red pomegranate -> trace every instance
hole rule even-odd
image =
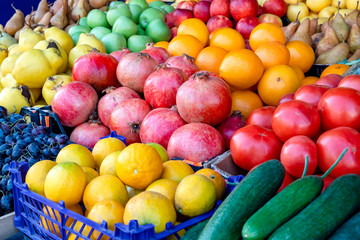
[[[174,132],[170,138],[168,145],[167,151],[170,159],[177,157],[180,158],[195,162],[202,162],[210,159],[224,152],[225,148],[224,140],[219,132],[213,127],[207,124],[201,123],[189,123],[179,128]]]
[[[127,48],[120,48],[120,50],[115,51],[109,54],[112,56],[119,62],[120,62],[120,61],[123,57],[129,53],[131,53],[131,50]]]
[[[146,79],[155,69],[158,64],[156,60],[152,58],[149,54],[145,53],[129,53],[122,58],[117,67],[116,71],[116,75],[118,79],[122,85],[130,88],[142,94],[144,85]]]
[[[161,145],[166,149],[168,145],[169,140],[174,131],[180,127],[186,124],[184,120],[180,116],[177,111],[175,107],[171,108],[161,108],[155,109],[148,113],[144,119],[141,126],[140,133],[141,143],[157,143]]]
[[[133,90],[127,87],[123,87],[115,88],[111,87],[105,90],[106,94],[99,100],[98,107],[98,114],[101,121],[105,126],[109,127],[109,122],[110,116],[113,110],[123,101],[127,99],[138,98],[140,98],[139,94]]]
[[[150,43],[146,44],[146,49],[145,49],[140,52],[144,53],[146,53],[148,54],[158,62],[158,64],[161,64],[166,62],[166,61],[170,56],[170,54],[164,48],[160,47],[156,47],[155,48],[154,43]]]
[[[144,96],[146,101],[154,108],[161,108],[159,107],[170,108],[176,104],[176,94],[179,87],[186,81],[187,77],[181,69],[173,67],[167,67],[166,64],[160,64],[157,68],[153,73],[151,73],[145,82],[144,89]]]
[[[188,77],[189,77],[196,72],[200,70],[199,69],[195,62],[194,58],[186,54],[183,54],[183,56],[175,56],[170,58],[165,62],[167,63],[169,67],[175,67],[180,69],[184,71],[187,76]]]
[[[110,130],[98,121],[91,121],[91,120],[87,122],[77,126],[72,132],[70,136],[70,141],[80,144],[87,147],[93,148],[98,141],[99,141],[101,137],[104,137],[110,134]]]
[[[126,137],[126,142],[128,146],[133,143],[140,142],[140,127],[144,118],[152,110],[148,103],[144,100],[136,98],[128,99],[123,101],[115,108],[111,114],[109,124],[111,131],[116,131],[117,134]]]
[[[230,140],[231,138],[238,129],[245,126],[246,124],[244,117],[241,113],[241,112],[237,110],[235,111],[234,111],[230,117],[229,117],[217,127],[218,130],[224,138],[225,142],[226,149],[229,149],[230,145]]]
[[[183,84],[178,90],[176,97],[176,103],[180,116],[187,122],[197,122],[206,123],[210,125],[216,125],[222,122],[228,117],[231,110],[232,102],[231,93],[226,83],[221,78],[210,76],[208,72],[202,72],[195,75]]]

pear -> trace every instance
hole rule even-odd
[[[286,41],[287,43],[290,39],[292,35],[293,36],[300,24],[299,19],[298,21],[298,17],[300,13],[299,11],[295,21],[290,23],[290,24],[285,27],[282,27],[282,29],[284,33]]]
[[[356,50],[360,48],[360,27],[358,23],[354,23],[351,28],[349,37],[348,38],[347,43],[348,43],[350,47],[350,51],[351,53],[355,53]]]
[[[323,53],[328,50],[333,48],[334,47],[339,44],[336,34],[333,28],[329,25],[326,29],[325,34],[324,32],[324,37],[319,41],[317,45],[316,52],[315,52],[317,56],[321,55]]]
[[[53,15],[52,11],[48,11],[50,12],[47,12],[37,24],[39,25],[37,26],[43,26],[47,28],[49,25],[50,21],[53,16]]]
[[[12,5],[10,5],[14,8],[15,12],[15,13],[11,18],[6,24],[4,28],[5,32],[13,36],[14,36],[16,32],[22,28],[23,28],[25,22],[24,15],[21,10],[17,9]]]
[[[353,55],[352,53],[352,56],[346,60],[349,62],[360,59],[360,49],[357,49]]]
[[[340,43],[333,48],[321,54],[317,59],[315,63],[318,64],[335,64],[342,61],[347,58],[348,55],[350,51],[350,48],[348,44],[343,42],[344,43]]]
[[[314,18],[310,20],[310,36],[311,36],[317,32],[318,28],[318,18]]]
[[[358,6],[359,2],[358,0],[357,5],[356,9],[355,9],[347,15],[345,17],[345,22],[351,27],[354,23],[358,23],[358,17],[360,13],[359,9],[358,11]]]
[[[310,19],[306,18],[308,19],[303,20],[303,21],[299,26],[296,31],[292,36],[289,41],[293,41],[297,40],[302,41],[306,43],[310,46],[312,46],[312,41],[310,33]]]
[[[87,16],[87,12],[85,8],[85,0],[77,0],[74,4],[74,6],[71,11],[71,17],[74,21],[78,21],[80,18],[85,17]]]
[[[345,20],[342,15],[338,12],[335,16],[333,20],[332,27],[333,28],[335,32],[339,42],[346,41],[349,35],[350,31],[350,27],[345,21]]]
[[[48,5],[47,0],[41,0],[38,5],[38,7],[34,16],[34,23],[38,23],[43,17],[48,11],[49,13],[49,9]]]
[[[316,33],[311,36],[313,42],[313,46],[311,46],[315,49],[316,49],[320,40],[324,37],[324,33],[322,32],[318,33]]]

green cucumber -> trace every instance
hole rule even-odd
[[[285,175],[285,169],[279,160],[270,160],[261,164],[248,173],[245,177],[235,188],[224,201],[215,212],[199,236],[198,240],[233,240],[241,238],[241,230],[246,220],[262,206],[273,196],[274,196],[282,183]]]
[[[360,212],[359,212],[356,214],[347,221],[341,226],[332,234],[328,240],[347,240],[351,239],[352,240],[359,240],[360,238]]]
[[[277,229],[268,239],[271,240],[281,240],[285,239],[290,240],[319,240],[326,239],[337,227],[351,216],[360,207],[360,196],[359,192],[360,186],[360,176],[355,174],[347,174],[336,179],[313,201],[299,213]]]
[[[198,237],[206,225],[208,223],[209,219],[206,220],[201,222],[197,224],[187,231],[186,232],[181,238],[181,240],[197,240],[198,238]]]

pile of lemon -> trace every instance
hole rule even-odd
[[[63,200],[67,208],[100,224],[106,220],[109,229],[115,230],[115,223],[128,224],[130,220],[136,219],[140,225],[154,224],[156,233],[166,230],[166,223],[171,222],[175,225],[182,220],[202,214],[212,209],[217,200],[222,199],[226,185],[224,180],[219,173],[211,169],[202,169],[196,172],[187,164],[178,160],[169,160],[165,149],[158,145],[151,145],[139,143],[132,144],[126,147],[123,142],[115,138],[106,138],[99,141],[94,147],[91,153],[86,147],[76,144],[68,145],[59,152],[55,162],[48,160],[44,160],[35,164],[29,169],[25,180],[30,190],[58,203]],[[40,225],[61,237],[60,229],[42,216]],[[46,207],[42,210],[48,217],[60,221],[59,213]],[[78,221],[73,228],[78,232],[83,224]],[[82,232],[83,236],[89,234],[91,229],[88,225]],[[91,237],[96,240],[101,233],[94,231]],[[70,227],[74,220],[69,218],[66,223]],[[69,239],[76,239],[75,235],[71,234]],[[86,208],[84,213],[81,204]]]

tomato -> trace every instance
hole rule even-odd
[[[322,191],[323,191],[329,186],[331,182],[335,180],[333,177],[327,176],[323,179],[323,181],[324,183]],[[322,176],[322,174],[317,174],[318,176]]]
[[[305,159],[307,154],[309,157],[309,162],[307,171],[306,175],[310,175],[314,173],[316,169],[318,164],[317,149],[315,144],[308,136],[298,135],[300,136],[295,136],[286,141],[283,146],[281,151],[280,160],[284,166],[286,171],[294,177],[299,178],[302,176],[304,170],[305,164]]]
[[[284,142],[290,138],[297,135],[304,135],[312,138],[316,136],[320,129],[320,116],[316,108],[309,104],[302,101],[296,100],[286,102],[278,106],[272,118],[272,128],[277,136]]]
[[[350,127],[355,129],[360,130],[360,92],[356,90],[348,88],[337,87],[329,90],[322,96],[320,100],[318,105],[318,109],[320,114],[322,126],[324,130],[326,130],[342,126]]]
[[[318,151],[318,156],[319,166],[322,171],[325,172],[330,168],[340,155],[343,150],[347,147],[349,148],[347,152],[342,159],[329,175],[330,176],[336,178],[343,175],[351,173],[360,174],[360,134],[357,130],[347,127],[339,127],[327,131],[322,134],[317,140],[316,144]]]
[[[331,88],[333,88],[337,87],[342,78],[342,76],[337,74],[329,74],[317,80],[314,84],[317,85],[323,85],[327,86]]]
[[[264,127],[269,129],[273,129],[272,128],[271,122],[272,118],[274,111],[275,113],[276,107],[272,106],[266,106],[255,109],[251,112],[247,119],[246,124],[247,125],[256,125]]]
[[[273,159],[279,159],[282,143],[276,136],[272,130],[260,126],[254,125],[248,125],[236,131],[230,141],[230,151],[233,159],[236,164],[242,169],[249,170],[253,167],[266,161]]]
[[[311,84],[300,87],[297,91],[296,91],[294,96],[294,100],[300,100],[308,103],[316,107],[317,107],[318,103],[325,92],[331,88],[329,87],[324,85],[320,85]]]
[[[281,191],[294,181],[295,181],[295,178],[290,175],[289,173],[285,172],[285,176],[282,184],[280,187],[277,192],[278,194]]]
[[[283,95],[279,100],[279,101],[277,105],[279,105],[285,102],[287,102],[293,100],[294,100],[294,93],[290,93]]]
[[[346,87],[354,89],[360,91],[360,75],[349,75],[345,77],[340,81],[340,82],[338,86],[341,87]]]

